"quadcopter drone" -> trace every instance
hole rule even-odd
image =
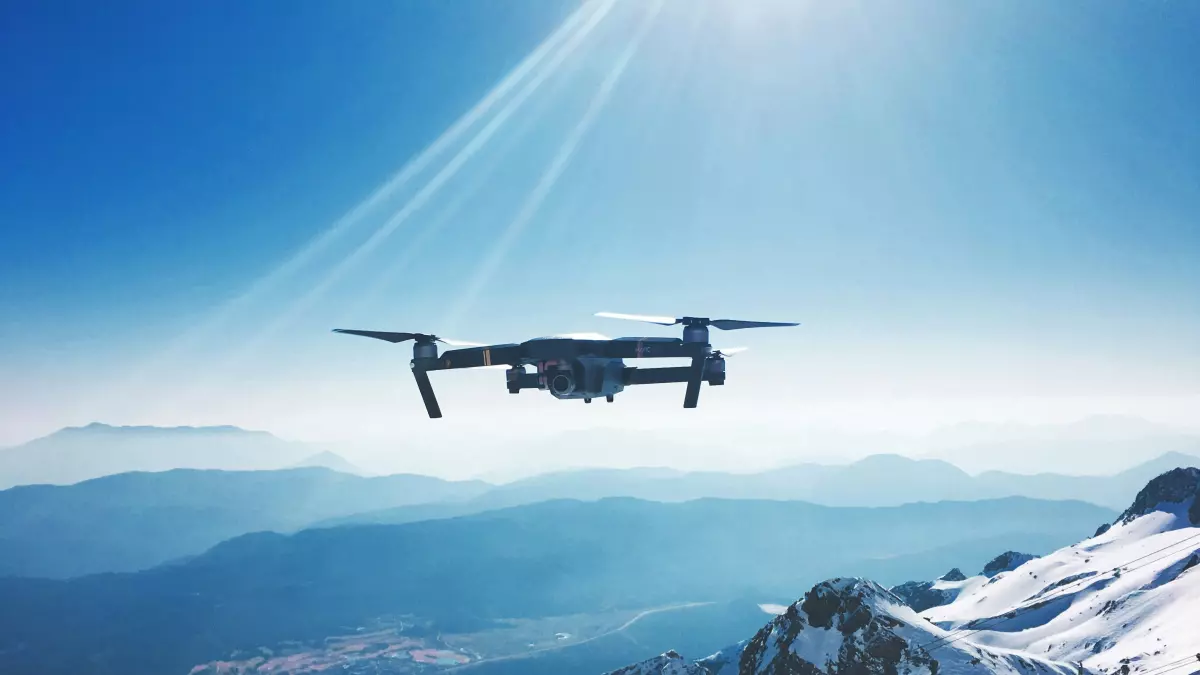
[[[508,392],[515,395],[524,389],[547,390],[557,399],[580,399],[589,404],[593,398],[603,397],[610,403],[626,386],[682,382],[687,384],[683,408],[696,408],[702,382],[715,386],[725,384],[725,358],[743,349],[714,350],[709,343],[709,327],[725,330],[796,326],[800,324],[693,317],[676,318],[599,312],[595,316],[638,321],[667,326],[683,325],[682,339],[661,337],[628,337],[613,339],[597,334],[569,334],[531,339],[519,344],[482,345],[449,340],[430,334],[339,329],[333,332],[363,336],[395,343],[414,341],[411,368],[430,419],[442,416],[429,376],[430,371],[484,367],[507,367],[506,380]],[[685,358],[691,361],[687,366],[646,368],[626,366],[623,358]],[[438,342],[457,348],[438,353]],[[534,366],[531,373],[525,366]]]

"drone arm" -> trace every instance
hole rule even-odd
[[[492,345],[491,346],[467,348],[446,351],[434,360],[427,366],[426,370],[443,370],[486,367],[505,365],[519,365],[522,361],[522,351],[520,345]]]
[[[690,343],[679,341],[673,341],[620,339],[608,341],[605,345],[603,355],[610,358],[703,358],[706,354],[707,345],[702,343]]]

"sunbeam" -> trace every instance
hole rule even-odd
[[[317,300],[441,190],[458,172],[505,124],[515,113],[586,39],[613,7],[615,0],[607,0],[575,34],[571,36],[545,67],[526,83],[466,145],[459,150],[449,162],[409,199],[407,203],[381,226],[366,240],[325,274],[320,281],[274,320],[262,328],[211,372],[211,377],[218,377],[254,354],[275,334],[300,316]]]
[[[577,147],[595,122],[649,30],[662,9],[664,0],[659,0],[647,13],[629,44],[621,53],[610,72],[600,85],[583,116],[566,138],[537,184],[526,199],[518,213],[501,234],[453,307],[439,325],[454,327],[469,308],[505,258],[514,243],[534,216],[566,168]]]
[[[409,266],[426,244],[436,235],[494,178],[496,171],[531,130],[542,118],[554,96],[554,84],[550,84],[551,92],[540,97],[534,110],[522,116],[515,129],[504,138],[500,145],[466,186],[456,189],[450,203],[435,216],[414,236],[408,239],[399,255],[388,259],[384,268],[369,287],[368,286],[334,324],[345,325],[368,319],[365,315],[375,304]]]
[[[199,325],[189,329],[150,358],[135,367],[122,383],[108,389],[103,396],[110,396],[112,391],[132,391],[155,372],[184,353],[211,338],[219,328],[240,310],[244,309],[281,281],[305,266],[337,239],[362,221],[364,217],[425,169],[456,142],[523,81],[553,52],[570,39],[578,39],[581,25],[585,35],[611,8],[613,0],[588,0],[566,18],[560,26],[528,55],[477,103],[420,153],[414,157],[368,196],[285,261],[257,280],[245,291],[220,307]],[[555,61],[552,70],[560,63],[560,59]]]

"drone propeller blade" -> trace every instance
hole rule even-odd
[[[591,332],[586,332],[584,333],[569,333],[557,334],[551,337],[558,338],[576,340],[611,341],[612,338],[602,334]]]
[[[394,343],[398,343],[410,340],[419,339],[431,340],[436,339],[435,336],[417,333],[399,332],[376,331],[349,329],[333,329],[333,332],[368,337]]]
[[[606,312],[598,312],[594,316],[608,318],[637,321],[669,326],[679,323],[679,320],[673,317],[629,314]]]
[[[482,343],[469,342],[443,338],[430,334],[426,334],[402,332],[373,331],[350,329],[333,329],[333,332],[363,336],[382,340],[393,343],[398,343],[415,339],[424,342],[438,341],[453,347],[481,347],[486,345]]]
[[[722,330],[734,330],[750,328],[773,327],[787,327],[800,325],[799,323],[751,321],[724,319],[717,319],[709,321],[709,325]]]
[[[484,343],[480,343],[463,341],[443,338],[438,337],[438,341],[453,347],[481,347],[488,346]]]
[[[749,349],[748,347],[732,347],[712,350],[717,354],[721,355],[723,357],[729,357],[745,351]]]
[[[607,312],[598,312],[595,316],[610,318],[639,321],[668,326],[679,324],[687,326],[711,326],[723,330],[734,330],[750,328],[798,326],[798,323],[780,322],[751,321],[728,319],[719,319],[711,320],[706,318],[692,317],[685,317],[677,318],[662,316],[627,314]]]

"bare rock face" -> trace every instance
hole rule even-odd
[[[985,565],[982,571],[983,576],[993,577],[1000,573],[1013,570],[1025,563],[1038,557],[1034,555],[1012,551],[1008,551],[1001,554]]]
[[[963,572],[959,568],[955,567],[938,579],[941,581],[957,582],[966,580],[967,578]]]
[[[1173,469],[1154,478],[1138,493],[1133,503],[1119,518],[1119,522],[1126,523],[1160,509],[1165,504],[1188,504],[1187,513],[1190,523],[1194,526],[1200,526],[1200,471],[1199,467]]]
[[[958,582],[965,581],[968,577],[958,568],[953,568],[935,581],[912,581],[892,587],[890,591],[916,612],[922,612],[928,609],[948,604],[954,601],[960,590],[956,587],[943,585],[939,586],[938,582],[948,582],[952,584]]]
[[[926,581],[922,582],[916,581],[911,581],[891,588],[890,591],[902,600],[904,604],[918,612],[922,612],[931,608],[941,606],[953,601],[956,595],[934,587],[934,582]]]

